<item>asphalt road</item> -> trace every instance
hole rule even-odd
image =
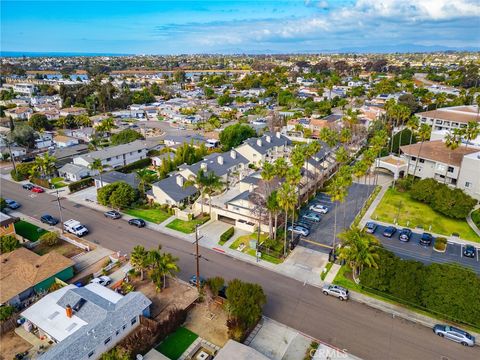
[[[385,313],[356,302],[341,302],[331,297],[324,296],[319,289],[254,265],[240,261],[207,249],[202,248],[201,273],[203,277],[222,276],[227,280],[235,278],[257,283],[263,287],[268,300],[264,310],[265,315],[313,337],[343,349],[363,359],[399,359],[423,360],[458,359],[467,360],[480,358],[480,347],[466,348],[460,345],[435,336],[431,329],[393,317]],[[163,249],[180,258],[179,265],[181,269],[180,278],[187,279],[194,273],[195,266],[192,245],[182,240],[146,228],[140,229],[130,226],[123,220],[107,220],[97,211],[63,200],[62,204],[64,209],[64,217],[77,219],[86,225],[91,232],[86,238],[115,251],[129,252],[136,245],[140,244],[150,249],[161,245]],[[19,211],[37,218],[45,212],[58,217],[55,197],[45,194],[34,195],[22,189],[19,185],[2,179],[0,192],[2,197],[11,198],[20,202],[22,206]]]

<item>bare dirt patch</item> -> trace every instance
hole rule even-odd
[[[7,333],[3,334],[0,338],[0,360],[7,360],[14,359],[16,354],[27,351],[32,348],[32,345],[23,339],[19,336],[12,330]]]

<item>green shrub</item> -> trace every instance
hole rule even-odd
[[[49,189],[51,188],[51,186],[48,180],[34,177],[31,177],[30,180],[33,184],[40,186],[44,188]]]
[[[114,183],[106,185],[101,188],[97,190],[97,199],[99,203],[105,206],[110,206],[114,208],[121,209],[130,207],[138,198],[138,191],[133,188],[128,184],[124,182],[114,182]]]
[[[147,166],[151,165],[151,160],[147,156],[147,158],[139,160],[122,167],[116,168],[115,170],[122,173],[130,173],[134,171],[134,170],[138,170],[146,167]]]
[[[230,239],[234,234],[234,227],[230,227],[230,228],[226,230],[222,235],[221,233],[220,240],[220,244],[222,245]]]
[[[0,253],[3,254],[14,250],[20,247],[21,247],[21,245],[18,239],[13,235],[5,235],[0,237]]]
[[[74,182],[68,185],[70,192],[76,192],[82,190],[86,188],[94,185],[94,180],[92,177],[88,177],[75,182]]]
[[[9,305],[5,305],[0,307],[0,321],[4,321],[8,319],[13,315],[14,311],[14,307]]]
[[[59,240],[59,237],[57,233],[55,232],[48,232],[39,237],[41,244],[44,244],[48,246],[53,246],[57,244]]]
[[[34,165],[33,161],[32,163],[21,163],[16,165],[16,170],[11,170],[10,174],[11,174],[12,179],[16,181],[20,181],[27,180],[30,176],[32,170],[34,166]]]
[[[436,250],[443,251],[445,250],[447,243],[447,239],[444,237],[438,237],[435,239],[434,246],[434,247]]]
[[[225,282],[223,278],[221,277],[212,277],[214,278],[210,278],[207,280],[207,284],[211,291],[214,296],[217,296],[219,292],[225,284]]]
[[[436,180],[430,178],[418,181],[411,186],[410,196],[415,200],[417,200],[425,203],[430,204],[434,197],[436,192],[440,185]]]

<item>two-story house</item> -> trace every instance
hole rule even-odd
[[[236,151],[252,163],[258,165],[267,161],[270,162],[274,161],[278,156],[283,157],[288,147],[292,142],[286,137],[278,132],[274,134],[270,133],[265,133],[262,137],[256,138],[250,138],[244,141],[241,145],[236,148]]]

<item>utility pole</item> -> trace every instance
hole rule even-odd
[[[8,139],[6,140],[10,156],[10,157],[13,167],[15,173],[17,176],[17,172],[16,165],[14,157],[12,153],[10,141]]]
[[[58,206],[60,215],[61,227],[61,233],[64,234],[64,225],[63,227],[64,222],[63,217],[63,213],[60,201],[59,192],[58,188],[56,191],[57,201]]]
[[[197,291],[200,292],[200,277],[199,258],[199,244],[198,227],[198,223],[195,227],[195,234],[196,262],[196,283]]]
[[[260,236],[261,218],[261,211],[260,209],[259,220],[259,221],[257,233],[256,253],[256,261],[258,264],[259,260],[259,252]]]

